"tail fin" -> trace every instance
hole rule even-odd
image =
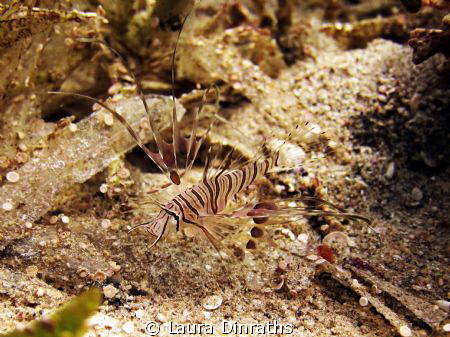
[[[306,158],[307,152],[316,145],[320,143],[320,140],[324,133],[321,132],[319,127],[307,122],[303,124],[297,124],[292,132],[291,132],[283,139],[272,137],[267,137],[265,145],[270,152],[278,155],[277,166],[283,168],[294,168],[302,166]],[[298,143],[302,145],[294,144]]]

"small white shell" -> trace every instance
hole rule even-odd
[[[211,295],[204,299],[203,303],[203,307],[207,310],[215,310],[221,306],[223,302],[223,298],[219,295]]]
[[[72,132],[76,132],[78,130],[78,126],[74,123],[70,123],[69,126],[69,130]]]
[[[135,312],[135,317],[139,319],[143,318],[144,314],[145,314],[144,310],[140,309]]]
[[[108,189],[108,185],[106,184],[102,184],[99,189],[101,193],[105,194],[106,193]]]
[[[305,233],[302,233],[297,236],[297,240],[303,243],[307,243],[309,238],[309,235]]]
[[[450,312],[450,302],[445,300],[437,300],[435,303],[437,304],[439,308],[448,312]]]
[[[350,252],[350,239],[345,233],[337,231],[334,231],[329,233],[324,237],[322,242],[330,247],[336,252],[337,252],[337,256],[343,257],[347,256]]]
[[[39,287],[36,291],[35,293],[37,297],[41,297],[45,295],[46,294],[46,290],[43,288]]]
[[[101,222],[101,227],[104,229],[106,229],[110,227],[111,225],[111,221],[108,219],[103,219]]]
[[[112,115],[110,114],[106,114],[103,116],[103,120],[105,124],[105,125],[110,126],[112,126],[114,123],[114,119]]]
[[[162,313],[158,313],[156,316],[156,320],[162,323],[168,322],[167,321],[167,317]]]
[[[369,303],[369,299],[368,301],[367,297],[364,297],[364,296],[359,299],[359,304],[364,307],[368,305]]]
[[[271,139],[268,144],[272,151],[279,151],[279,156],[278,161],[279,165],[284,166],[292,166],[296,167],[301,165],[305,161],[306,154],[303,148],[297,145],[277,139]]]
[[[412,199],[416,202],[420,202],[423,198],[423,193],[418,187],[414,187],[411,192]]]
[[[130,334],[134,332],[134,324],[131,322],[127,322],[122,326],[122,330],[126,333]]]
[[[103,288],[103,292],[106,298],[112,298],[118,293],[118,289],[116,288],[112,285],[108,285]]]
[[[450,323],[448,323],[443,326],[443,331],[446,332],[450,332]]]
[[[385,176],[388,179],[392,179],[395,173],[395,164],[394,162],[390,162],[387,167],[386,169]]]
[[[14,183],[18,182],[20,178],[19,174],[18,173],[14,171],[11,171],[6,174],[6,178],[9,182]]]
[[[320,259],[320,256],[313,254],[306,256],[307,259],[311,261],[316,261]]]
[[[408,337],[412,336],[412,332],[410,328],[408,326],[404,325],[399,328],[399,334],[403,337]]]
[[[13,204],[9,201],[7,201],[3,203],[2,206],[3,210],[7,211],[11,211],[13,208]]]

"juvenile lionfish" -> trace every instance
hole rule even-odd
[[[347,213],[328,202],[319,198],[303,196],[292,198],[264,200],[247,204],[231,213],[224,212],[232,199],[245,190],[259,178],[275,168],[300,167],[304,157],[304,151],[298,147],[294,147],[289,142],[297,133],[312,132],[307,123],[301,126],[297,125],[294,131],[288,134],[284,140],[269,138],[263,144],[261,153],[250,160],[242,161],[233,158],[233,150],[225,154],[223,159],[218,167],[212,167],[213,158],[211,147],[209,149],[201,180],[196,184],[186,188],[165,203],[156,202],[161,210],[148,221],[136,226],[130,230],[143,227],[155,238],[150,248],[167,236],[169,232],[190,228],[211,242],[216,249],[223,238],[237,230],[236,219],[252,219],[254,223],[266,225],[279,223],[281,219],[286,219],[303,215],[318,216],[336,216],[368,221],[366,217],[357,214]],[[200,107],[194,110],[193,126],[188,138],[181,134],[175,103],[174,89],[172,88],[173,103],[172,124],[172,143],[166,142],[158,130],[153,112],[148,108],[141,85],[119,54],[110,48],[123,62],[134,81],[148,118],[151,131],[158,150],[154,153],[144,143],[138,134],[118,112],[105,103],[91,97],[74,93],[52,92],[56,94],[64,94],[77,96],[91,100],[110,112],[128,131],[137,144],[169,180],[169,185],[181,185],[183,176],[191,170],[202,146],[219,118],[216,112],[208,128],[201,137],[197,136],[200,115],[210,88],[205,91]],[[328,211],[310,206],[299,206],[295,202],[312,203],[319,205],[326,205],[333,210]],[[174,68],[176,44],[172,57],[172,85],[174,86]],[[179,31],[177,41],[181,33],[185,18]],[[185,158],[185,164],[181,165],[181,157]]]

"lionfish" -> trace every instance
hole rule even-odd
[[[315,197],[301,196],[290,198],[270,199],[249,203],[232,212],[224,212],[232,199],[245,190],[259,178],[276,168],[299,167],[304,158],[304,151],[299,147],[293,147],[289,141],[298,133],[312,131],[306,122],[303,126],[296,125],[295,130],[288,134],[284,140],[269,139],[264,142],[261,153],[252,159],[243,162],[233,158],[233,149],[226,153],[219,167],[212,167],[213,159],[211,148],[209,148],[201,179],[198,183],[183,190],[166,202],[157,204],[161,210],[148,221],[133,227],[130,231],[144,226],[154,239],[149,248],[165,238],[169,232],[190,228],[203,236],[217,249],[220,241],[237,230],[239,225],[233,220],[250,219],[257,225],[278,224],[281,219],[303,216],[336,216],[365,221],[370,223],[369,219],[361,215],[345,212],[327,201]],[[189,136],[185,137],[181,133],[175,104],[174,85],[175,78],[174,65],[177,44],[187,15],[181,23],[176,20],[180,26],[176,43],[172,56],[172,92],[173,102],[172,125],[172,139],[170,143],[164,140],[156,125],[155,116],[147,105],[141,85],[120,55],[113,49],[106,46],[120,58],[134,81],[148,118],[151,131],[158,150],[153,152],[142,140],[138,134],[119,113],[108,105],[94,98],[80,94],[63,92],[50,92],[56,94],[73,95],[93,101],[108,111],[126,128],[137,144],[170,181],[163,188],[173,184],[180,186],[184,175],[191,170],[201,147],[213,129],[218,117],[216,112],[209,126],[202,136],[198,136],[199,117],[211,87],[205,91],[199,108],[194,110],[193,125]],[[295,202],[302,202],[306,204],[313,202],[317,205],[326,205],[333,210],[329,211],[309,206],[299,206]],[[180,164],[182,155],[185,159],[185,165]]]

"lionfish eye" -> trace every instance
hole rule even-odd
[[[174,214],[171,214],[174,218],[177,223],[179,220],[179,216],[177,214],[173,213]]]

